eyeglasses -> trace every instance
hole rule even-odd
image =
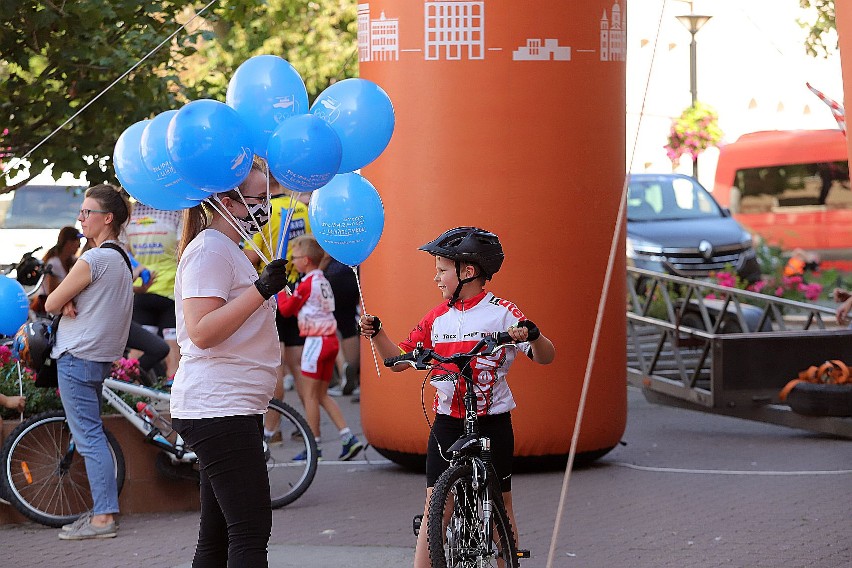
[[[92,213],[101,213],[103,214],[110,213],[110,211],[103,210],[87,209],[81,209],[79,214],[78,217],[81,216],[85,220],[87,220],[91,214]]]
[[[265,195],[263,196],[241,196],[246,200],[256,200],[256,202],[265,206],[268,204],[268,200],[266,196]]]

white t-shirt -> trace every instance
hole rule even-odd
[[[45,267],[50,266],[51,268],[51,274],[57,278],[57,282],[61,282],[67,274],[61,260],[57,255],[44,262]],[[48,287],[47,278],[46,276],[37,294],[45,296],[49,294]]]
[[[256,270],[237,244],[220,232],[213,229],[206,229],[190,242],[179,260],[175,284],[177,335],[181,356],[171,393],[171,415],[178,418],[192,419],[264,413],[273,394],[280,357],[280,348],[275,322],[276,305],[274,297],[262,304],[233,335],[215,347],[202,349],[193,344],[189,337],[184,320],[182,300],[187,298],[218,297],[230,302],[244,292],[258,277]]]

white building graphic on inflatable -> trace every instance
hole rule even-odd
[[[502,47],[485,48],[485,0],[424,0],[423,25],[424,37],[422,49],[400,49],[400,18],[387,17],[383,10],[378,19],[371,18],[370,3],[358,3],[357,32],[359,62],[382,61],[399,61],[400,52],[422,52],[425,60],[483,60],[487,51],[502,51]],[[620,0],[615,0],[609,12],[605,9],[600,20],[600,61],[625,61],[626,35],[624,28]],[[511,51],[514,61],[572,61],[572,47],[559,45],[559,40],[552,38],[527,38],[525,44]],[[594,53],[595,49],[579,49],[584,53]]]
[[[607,16],[606,10],[604,10],[600,23],[600,61],[625,61],[626,51],[626,31],[623,26],[622,11],[618,0],[616,0],[613,5],[610,11],[610,17]]]

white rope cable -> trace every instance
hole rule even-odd
[[[625,174],[620,198],[618,212],[612,237],[604,280],[600,294],[591,344],[583,381],[568,457],[549,550],[546,566],[552,568],[555,555],[556,545],[574,461],[587,398],[591,374],[593,368],[601,331],[603,315],[613,272],[617,246],[621,243],[619,238],[624,220],[629,171]],[[648,76],[646,83],[630,161],[631,167],[635,156],[639,130],[647,96],[653,64],[659,40],[666,0],[663,0]]]
[[[367,314],[362,290],[359,276],[356,267],[352,266],[352,269],[355,275],[362,311],[362,314]],[[375,348],[372,336],[369,340],[375,367],[377,372],[377,376],[381,376],[380,368],[378,362]]]
[[[152,55],[159,50],[184,29],[218,0],[212,0],[192,16],[186,23],[182,25],[152,50],[144,56],[109,85],[96,95],[76,112],[58,127],[27,152],[23,157],[19,158],[20,161],[26,160],[31,154],[63,128],[77,117],[102,96],[111,89]]]

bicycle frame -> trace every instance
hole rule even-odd
[[[166,437],[169,433],[164,433],[154,426],[140,417],[138,412],[125,402],[115,391],[141,396],[157,402],[164,403],[170,402],[170,393],[141,385],[108,378],[104,381],[102,392],[104,400],[117,411],[145,436],[146,440],[168,453],[174,463],[193,463],[197,461],[197,457],[195,453],[187,449],[186,445],[181,436],[177,433],[175,442],[170,442]],[[154,403],[154,408],[158,407]]]

